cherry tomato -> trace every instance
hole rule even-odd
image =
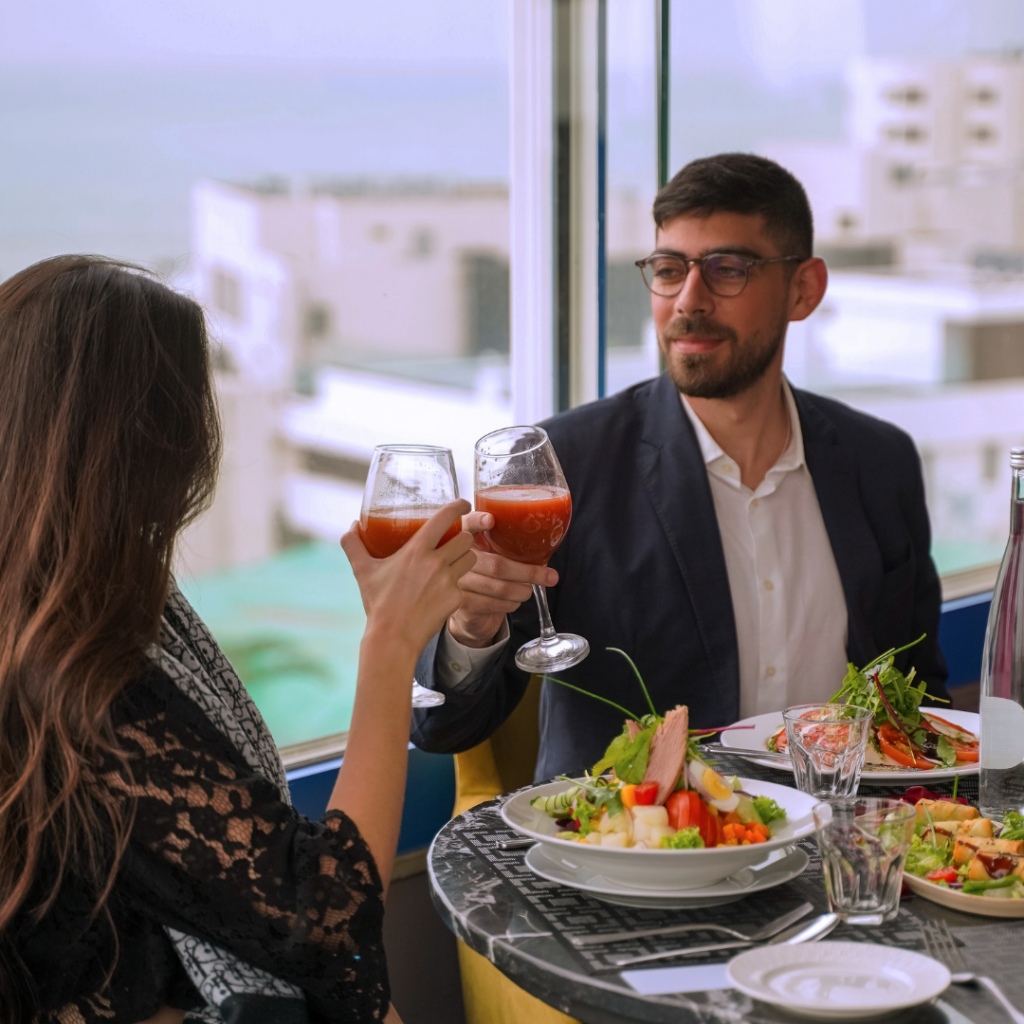
[[[690,804],[688,791],[679,790],[670,795],[665,804],[669,819],[669,825],[677,831],[690,826],[689,813]]]
[[[636,786],[634,794],[636,804],[640,806],[646,806],[653,805],[657,799],[659,788],[659,783],[652,781],[650,782],[644,782]]]
[[[932,870],[925,875],[926,879],[935,882],[943,881],[950,883],[957,881],[958,877],[958,873],[956,869],[950,866]]]

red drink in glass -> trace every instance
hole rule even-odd
[[[572,506],[570,492],[562,487],[535,485],[501,485],[476,492],[475,510],[492,514],[496,523],[488,532],[489,543],[495,552],[516,561],[536,565],[545,565],[563,540],[571,518]]]
[[[359,527],[360,537],[372,557],[380,559],[388,557],[400,549],[425,524],[436,509],[419,506],[383,508],[375,509],[366,514]],[[456,536],[461,531],[461,521],[457,520],[446,532],[437,546],[441,546]]]

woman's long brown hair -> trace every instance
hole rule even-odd
[[[37,263],[0,285],[0,1004],[7,1014],[21,1001],[11,927],[18,914],[44,915],[68,871],[80,873],[95,886],[97,913],[103,912],[129,834],[131,811],[98,799],[88,780],[99,755],[118,753],[110,724],[110,702],[146,666],[146,648],[157,639],[178,531],[207,506],[214,488],[221,443],[203,313],[199,306],[131,267],[95,256],[64,256]]]

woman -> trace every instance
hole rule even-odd
[[[458,580],[474,563],[469,533],[461,533],[438,551],[435,544],[468,503],[446,505],[396,556],[375,562],[352,531],[342,540],[359,582],[367,615],[349,743],[324,820],[313,824],[291,809],[279,758],[261,719],[206,629],[174,585],[170,567],[178,532],[208,505],[214,486],[221,442],[201,308],[131,268],[97,257],[67,256],[38,263],[0,285],[0,1005],[4,1024],[137,1024],[142,1021],[356,1021],[384,1019],[390,1003],[382,942],[383,901],[397,842],[404,785],[413,669],[417,654],[460,602]]]

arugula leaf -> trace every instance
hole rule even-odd
[[[622,782],[630,784],[639,784],[643,782],[649,758],[651,743],[656,726],[649,726],[640,732],[615,763],[615,774]]]
[[[617,762],[625,754],[631,743],[627,729],[624,728],[623,732],[613,739],[602,758],[593,767],[591,771],[595,778],[600,776]]]
[[[957,752],[947,737],[940,735],[937,743],[936,750],[941,761],[944,766],[950,766],[956,763],[957,757]]]
[[[571,779],[567,777],[557,777],[561,781],[565,781],[579,786],[588,802],[594,806],[595,810],[605,806],[611,816],[615,816],[623,812],[624,808],[618,785],[603,778],[594,778],[590,777],[578,780]]]

